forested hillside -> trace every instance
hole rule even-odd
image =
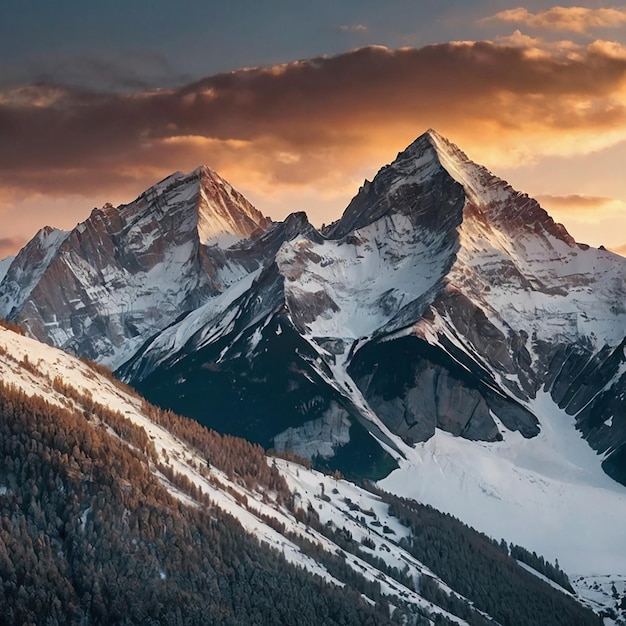
[[[349,623],[380,624],[389,621],[386,604],[367,605],[356,592],[332,586],[287,563],[277,554],[246,534],[238,523],[216,507],[194,507],[173,498],[142,462],[141,453],[135,453],[109,433],[106,425],[93,429],[81,414],[51,404],[0,383],[0,453],[3,460],[0,472],[0,603],[5,624],[40,623],[43,615],[47,624],[81,623],[104,624],[192,624]]]
[[[489,539],[432,508],[343,480],[339,474],[326,475],[291,460],[268,457],[260,446],[206,429],[198,423],[150,405],[103,369],[0,327],[0,603],[6,623],[33,624],[276,624],[491,624],[599,624],[596,615],[526,571]]]

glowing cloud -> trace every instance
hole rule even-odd
[[[567,7],[557,6],[534,14],[522,7],[506,10],[484,19],[480,22],[491,22],[496,21],[513,23],[529,27],[556,31],[560,30],[574,32],[582,34],[592,29],[603,28],[616,28],[626,25],[626,9],[606,8],[591,9],[584,7]]]
[[[616,201],[614,198],[603,196],[592,196],[575,194],[565,195],[555,195],[545,194],[535,197],[539,202],[556,209],[581,210],[586,211],[590,209],[601,209],[609,206]]]
[[[352,165],[367,163],[377,155],[401,148],[429,126],[438,128],[478,156],[524,160],[538,153],[568,154],[596,149],[626,138],[626,100],[624,92],[626,61],[614,49],[594,44],[570,57],[548,51],[541,57],[528,53],[532,48],[471,41],[392,51],[381,47],[364,48],[332,58],[321,58],[274,67],[243,70],[212,77],[180,89],[131,95],[97,94],[32,86],[19,100],[0,100],[0,169],[14,185],[49,190],[50,183],[61,189],[64,178],[70,187],[109,184],[108,178],[132,178],[137,174],[194,166],[200,160],[221,168],[245,156],[268,181],[298,184],[304,179],[319,180],[340,160]],[[293,155],[285,163],[284,154]]]
[[[556,47],[520,35],[517,41],[451,43],[395,50],[377,46],[358,49],[345,54],[216,75],[181,88],[130,94],[93,93],[55,86],[33,86],[0,94],[0,192],[23,198],[31,194],[100,196],[108,193],[112,202],[126,201],[173,170],[189,171],[202,162],[211,165],[268,213],[279,218],[290,210],[308,209],[314,222],[333,220],[362,181],[430,126],[450,137],[479,162],[500,167],[528,163],[544,155],[584,154],[626,140],[626,55],[620,45],[599,41],[585,47],[564,43]],[[327,214],[332,203],[335,214]]]
[[[553,195],[546,194],[536,196],[537,200],[555,217],[562,219],[570,218],[575,221],[588,224],[593,223],[597,224],[607,219],[626,212],[626,204],[618,199],[604,196],[592,196],[575,194],[567,195]]]
[[[12,254],[15,254],[26,242],[25,238],[15,237],[0,237],[0,260]]]

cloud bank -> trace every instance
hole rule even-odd
[[[321,198],[343,197],[428,127],[434,127],[460,145],[473,158],[491,165],[527,163],[541,155],[583,154],[626,140],[626,47],[601,40],[584,47],[573,45],[550,46],[520,34],[514,42],[459,42],[395,50],[371,46],[339,55],[261,68],[244,69],[210,77],[181,88],[133,93],[96,93],[55,85],[36,85],[0,90],[0,196],[25,198],[28,194],[101,196],[106,193],[126,199],[174,170],[189,170],[201,163],[209,164],[245,192],[251,189],[267,196],[312,192]]]
[[[535,197],[538,201],[556,209],[579,210],[586,211],[590,209],[601,209],[606,207],[615,201],[615,199],[607,196],[593,196],[576,194],[564,195],[558,195],[544,194]]]
[[[9,255],[14,254],[18,250],[26,243],[25,239],[18,237],[0,237],[0,259],[2,259]]]
[[[600,224],[621,214],[626,213],[626,203],[616,198],[605,196],[595,196],[575,194],[563,195],[555,195],[543,194],[535,197],[555,218],[566,221],[574,220],[581,224]]]

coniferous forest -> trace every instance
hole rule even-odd
[[[236,521],[216,508],[198,508],[182,504],[171,496],[135,454],[103,428],[91,428],[83,415],[54,406],[3,384],[0,388],[0,581],[0,600],[4,623],[11,624],[328,624],[383,624],[389,621],[387,608],[367,605],[356,593],[334,587],[285,562],[279,554],[263,546],[244,532]]]
[[[290,511],[299,522],[331,539],[339,548],[336,554],[265,519],[346,586],[336,586],[286,561],[282,555],[245,532],[240,523],[209,500],[186,476],[163,464],[152,440],[140,426],[58,377],[46,381],[63,400],[59,406],[0,381],[0,602],[5,624],[401,624],[453,623],[447,617],[405,604],[401,597],[385,597],[377,580],[368,579],[346,563],[346,554],[356,555],[434,604],[475,626],[496,622],[505,626],[599,624],[599,617],[521,568],[514,559],[529,560],[531,554],[516,545],[510,550],[435,509],[382,492],[366,483],[387,505],[390,513],[411,532],[397,542],[454,590],[445,592],[437,578],[424,574],[415,580],[370,552],[374,541],[356,542],[348,532],[322,524],[315,510],[297,508],[286,480],[258,445],[207,429],[196,422],[141,401],[142,412],[206,460],[197,470],[210,479],[212,466],[239,486],[272,494],[275,504]],[[535,555],[532,563],[567,585],[565,573]],[[19,367],[39,377],[37,365],[24,358]],[[168,482],[190,499],[176,497],[164,486]],[[362,512],[354,502],[346,501],[355,517]],[[132,393],[124,384],[112,381],[125,392]]]

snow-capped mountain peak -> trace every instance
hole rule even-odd
[[[0,317],[7,318],[14,310],[23,306],[27,300],[36,284],[52,262],[55,256],[70,233],[65,231],[46,226],[38,231],[32,240],[27,243],[3,270],[3,275],[0,281]]]
[[[434,130],[430,129],[421,135],[396,157],[394,161],[380,170],[372,182],[366,181],[339,220],[327,228],[326,234],[332,238],[339,238],[354,230],[374,221],[386,214],[400,212],[410,215],[414,225],[440,231],[447,219],[460,223],[466,221],[482,223],[482,226],[504,232],[506,236],[516,236],[520,230],[545,233],[572,246],[576,243],[562,225],[556,223],[536,201],[524,194],[516,191],[505,181],[497,177],[484,167],[475,163],[457,146]],[[459,184],[461,188],[455,190],[449,179]],[[435,198],[425,202],[425,196],[434,194]],[[438,192],[444,185],[445,195]]]
[[[126,224],[137,224],[144,232],[146,222],[158,225],[164,234],[175,234],[177,230],[182,235],[195,230],[202,245],[218,245],[222,248],[226,248],[236,242],[248,237],[257,230],[262,230],[271,223],[222,177],[206,165],[201,165],[187,174],[177,172],[169,176],[145,191],[133,202],[115,209],[107,207],[113,214],[117,211]]]
[[[257,266],[259,261],[227,258],[230,246],[266,229],[271,223],[226,181],[208,167],[202,166],[187,174],[175,173],[149,188],[131,203],[114,207],[108,204],[98,209],[69,233],[45,228],[24,248],[10,266],[0,286],[0,315],[22,324],[31,335],[65,349],[116,365],[129,356],[149,336],[170,324],[183,313],[199,306],[206,298],[219,293]]]
[[[219,245],[226,248],[239,240],[250,237],[254,232],[264,230],[271,222],[258,211],[238,192],[226,181],[208,166],[204,165],[197,168],[191,173],[190,177],[197,177],[199,188],[198,217],[198,232],[202,245]]]

